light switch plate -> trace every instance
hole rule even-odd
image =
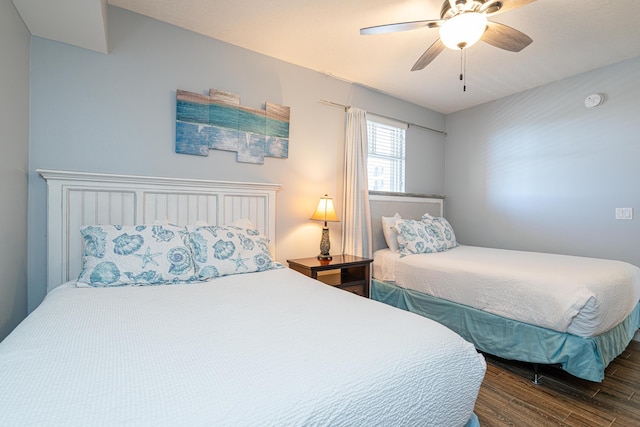
[[[617,220],[629,220],[633,219],[633,208],[616,208],[616,216],[615,216]]]

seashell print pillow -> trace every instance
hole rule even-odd
[[[80,230],[84,240],[83,269],[76,284],[80,287],[103,287],[133,285],[156,285],[196,281],[193,260],[189,249],[183,240],[187,233],[185,228],[166,224],[168,225],[145,225],[131,226],[101,225],[85,226]]]
[[[246,228],[230,225],[232,226],[204,226],[196,227],[189,235],[189,242],[193,256],[197,276],[201,281],[229,275],[263,271],[283,267],[282,265],[274,261],[268,247],[268,239],[258,230],[254,228]]]
[[[447,249],[446,245],[441,235],[442,233],[438,226],[418,220],[400,220],[396,223],[395,228],[398,233],[397,239],[400,254],[403,256],[413,254],[441,252]]]
[[[438,237],[444,244],[447,250],[459,246],[456,240],[455,234],[449,222],[443,217],[434,217],[427,213],[422,216],[421,221],[423,222],[434,225],[437,230],[439,230]]]

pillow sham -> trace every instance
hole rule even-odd
[[[250,219],[246,218],[241,218],[232,222],[229,226],[247,229],[256,229],[255,225],[252,223]]]
[[[440,230],[433,224],[427,223],[421,220],[401,220],[396,223],[395,228],[398,233],[397,239],[399,247],[399,251],[402,256],[413,254],[440,252],[446,250],[445,244],[439,237]]]
[[[256,226],[252,223],[250,219],[246,218],[242,218],[234,221],[230,224],[226,224],[226,226],[230,226],[249,229],[248,228],[256,229]],[[196,229],[200,227],[208,227],[213,225],[206,222],[208,221],[201,220],[194,224],[190,224],[185,226],[188,232],[192,232]]]
[[[393,217],[382,217],[382,229],[385,240],[389,249],[394,252],[398,252],[399,250],[397,238],[398,234],[395,228],[394,228],[397,222],[402,219],[399,213],[395,213]]]
[[[425,213],[420,220],[426,223],[434,225],[437,231],[438,237],[444,244],[447,250],[458,246],[458,245],[454,231],[449,222],[443,217],[434,217],[427,213]]]
[[[139,225],[135,226],[101,225],[84,226],[81,231],[84,240],[83,269],[77,280],[77,287],[105,287],[131,285],[155,285],[184,282],[196,281],[194,265],[190,251],[183,239],[186,235],[186,228],[167,224],[165,225]]]
[[[268,239],[258,229],[232,226],[203,226],[195,228],[189,235],[189,242],[193,256],[197,276],[200,281],[229,275],[262,271],[284,267],[274,261],[268,247]]]

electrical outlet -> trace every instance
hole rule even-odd
[[[629,220],[633,219],[633,208],[616,208],[615,215],[616,220]]]

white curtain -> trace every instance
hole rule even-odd
[[[368,145],[366,111],[351,107],[346,112],[345,152],[343,204],[343,214],[342,253],[368,258],[372,257],[372,248],[371,223],[368,192],[367,163]]]

